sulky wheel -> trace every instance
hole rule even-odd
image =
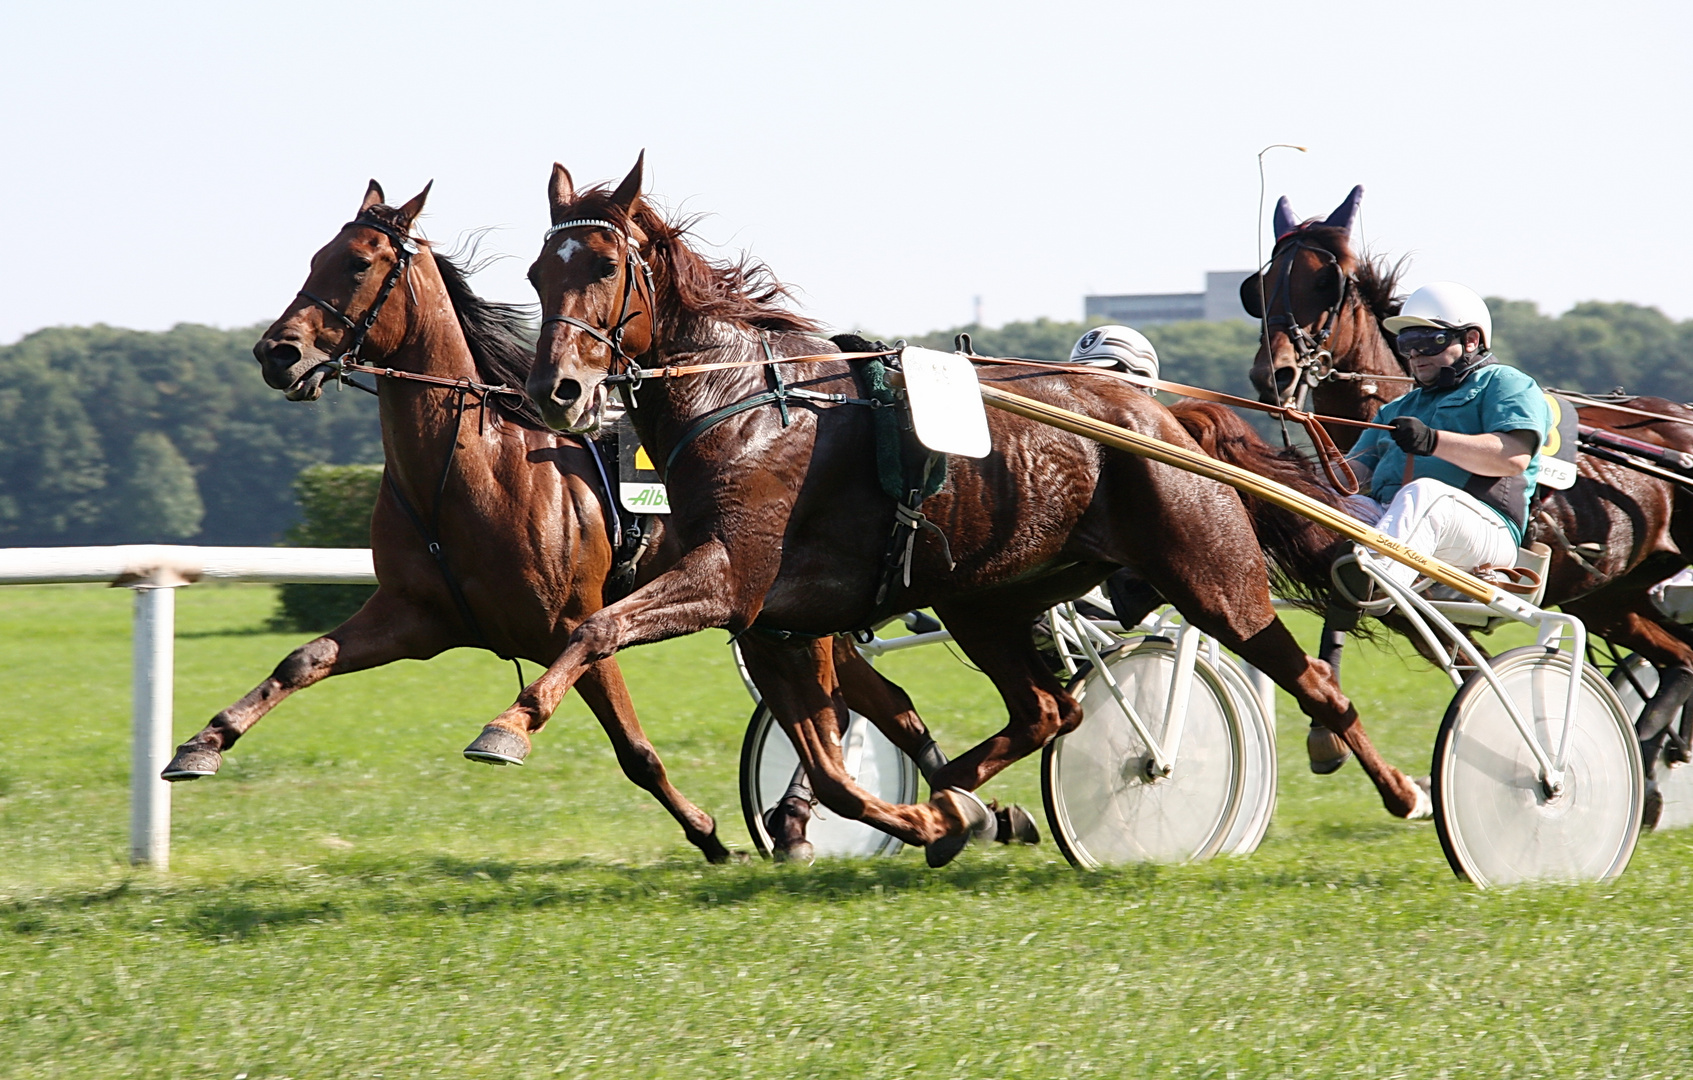
[[[1644,782],[1634,731],[1614,691],[1597,670],[1584,662],[1561,793],[1548,796],[1533,754],[1489,682],[1479,674],[1472,675],[1451,701],[1437,736],[1432,770],[1435,817],[1441,843],[1455,872],[1481,887],[1538,881],[1606,880],[1621,873],[1631,857],[1640,829]],[[1567,654],[1534,645],[1509,651],[1492,660],[1493,670],[1549,755],[1555,757],[1562,734],[1571,658]]]
[[[1654,827],[1658,831],[1688,827],[1693,824],[1693,766],[1671,756],[1671,745],[1666,741],[1654,770],[1655,778],[1662,801],[1662,810]],[[1631,723],[1636,722],[1644,709],[1646,701],[1657,691],[1659,680],[1658,672],[1645,658],[1631,653],[1612,670],[1609,681],[1615,690]]]
[[[1235,705],[1245,738],[1245,783],[1240,810],[1220,850],[1220,854],[1245,855],[1254,852],[1265,835],[1275,809],[1278,777],[1274,727],[1264,703],[1236,661],[1226,653],[1219,651],[1213,663]]]
[[[1050,827],[1067,859],[1079,867],[1149,861],[1175,862],[1208,858],[1224,848],[1242,808],[1248,780],[1247,738],[1231,694],[1213,667],[1201,655],[1196,661],[1184,728],[1170,775],[1154,776],[1150,752],[1101,678],[1091,670],[1081,671],[1069,690],[1081,703],[1085,718],[1075,730],[1049,743],[1042,758],[1043,793]],[[1167,738],[1165,712],[1178,657],[1174,646],[1162,638],[1146,638],[1105,658],[1123,693],[1157,741]]]
[[[798,758],[788,737],[769,709],[760,704],[753,712],[743,740],[740,775],[742,809],[751,837],[761,854],[770,855],[771,841],[763,823],[762,814],[785,795],[798,767]],[[897,805],[917,802],[919,768],[865,718],[853,712],[841,744],[847,772],[871,794]],[[806,835],[817,857],[863,857],[898,853],[903,846],[899,840],[862,822],[840,818],[820,804],[813,805]]]

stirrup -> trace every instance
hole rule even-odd
[[[1531,568],[1519,566],[1481,566],[1472,573],[1479,579],[1510,593],[1518,595],[1533,595],[1541,586],[1541,575]]]
[[[1356,550],[1345,553],[1336,558],[1331,565],[1330,575],[1337,599],[1367,615],[1380,616],[1390,610],[1396,604],[1392,597],[1379,595],[1376,583],[1361,568]]]

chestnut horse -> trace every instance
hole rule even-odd
[[[1239,497],[1223,485],[1001,412],[988,416],[994,451],[981,461],[949,457],[944,485],[898,526],[915,539],[892,546],[897,506],[878,483],[873,415],[850,362],[828,358],[783,364],[780,359],[838,352],[810,323],[779,306],[784,289],[759,265],[714,263],[689,248],[685,231],[655,212],[641,196],[642,163],[614,189],[576,190],[567,170],[555,165],[549,188],[552,226],[530,271],[545,317],[527,390],[554,429],[589,432],[599,423],[607,393],[620,384],[641,437],[667,475],[674,533],[684,553],[673,568],[584,621],[555,663],[470,745],[518,756],[570,686],[620,649],[718,626],[738,635],[751,674],[792,741],[820,800],[834,811],[926,848],[930,865],[941,865],[991,822],[973,791],[1005,767],[1079,724],[1082,711],[1046,667],[1030,638],[1030,620],[1053,603],[1079,595],[1120,566],[1132,567],[1195,624],[1266,673],[1358,753],[1388,809],[1401,817],[1427,811],[1427,794],[1377,755],[1326,665],[1303,654],[1273,610],[1263,555]],[[839,741],[844,704],[828,638],[921,606],[935,608],[965,653],[993,680],[1010,713],[1004,729],[935,772],[927,804],[892,805],[857,787],[843,771]],[[984,379],[1187,447],[1194,444],[1168,410],[1138,389],[1108,378],[991,370]],[[912,552],[907,576],[885,574],[890,547]],[[683,362],[708,369],[672,376],[653,369]]]
[[[1544,542],[1552,551],[1544,602],[1579,616],[1592,632],[1615,646],[1634,649],[1660,669],[1659,687],[1637,724],[1647,762],[1656,758],[1656,741],[1693,694],[1693,631],[1662,616],[1648,598],[1648,589],[1687,564],[1693,548],[1693,493],[1635,470],[1582,454],[1575,486],[1562,492],[1543,488],[1531,507],[1525,543]],[[1399,309],[1395,291],[1399,269],[1352,253],[1350,225],[1363,191],[1358,186],[1328,219],[1299,222],[1285,197],[1277,204],[1274,227],[1278,239],[1266,269],[1241,285],[1242,302],[1262,320],[1263,335],[1250,378],[1264,402],[1298,404],[1308,392],[1313,412],[1368,421],[1384,403],[1406,393],[1413,384],[1381,322]],[[1655,421],[1600,407],[1580,409],[1581,422],[1679,450],[1693,450],[1693,409],[1658,398],[1640,397],[1621,404],[1687,421]],[[1337,443],[1350,448],[1358,430],[1343,426],[1332,433]],[[1324,659],[1339,657],[1325,632]]]
[[[578,625],[604,604],[614,560],[603,484],[586,439],[549,430],[519,394],[490,393],[475,386],[522,386],[534,357],[524,311],[474,296],[460,267],[409,234],[429,189],[397,209],[384,205],[381,187],[372,181],[356,214],[314,257],[306,284],[253,349],[267,383],[293,400],[315,400],[339,358],[353,354],[402,374],[378,380],[386,470],[372,521],[372,547],[379,588],[349,621],[292,652],[267,679],[182,745],[163,776],[182,781],[215,774],[230,746],[286,697],[327,677],[410,659],[426,659],[454,647],[479,647],[546,666],[557,657]],[[677,791],[641,728],[615,660],[590,664],[576,685],[609,737],[625,774],[664,805],[708,859],[718,863],[730,857],[712,818]],[[927,735],[904,695],[848,648],[839,659],[851,682],[853,705],[919,752]],[[638,569],[636,583],[645,581],[676,557],[659,533]],[[441,563],[423,533],[434,531]]]

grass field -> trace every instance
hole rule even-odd
[[[1388,819],[1357,767],[1316,779],[1303,769],[1302,722],[1283,697],[1281,806],[1266,842],[1251,858],[1085,874],[1070,870],[1054,847],[968,852],[945,871],[926,871],[917,852],[873,862],[707,867],[653,801],[622,779],[597,727],[573,698],[538,739],[530,768],[497,770],[466,763],[457,752],[514,693],[510,665],[467,652],[331,681],[286,703],[234,750],[219,778],[175,789],[174,869],[160,876],[126,866],[130,595],[118,590],[68,586],[0,589],[0,1077],[865,1077],[1680,1076],[1691,1074],[1688,937],[1693,833],[1647,836],[1626,876],[1613,885],[1479,893],[1451,877],[1432,827]],[[747,704],[719,633],[627,653],[624,664],[647,726],[682,790],[714,812],[730,845],[748,850],[733,781]],[[266,587],[198,586],[179,595],[177,734],[180,739],[260,678],[299,639],[262,631],[275,599]],[[1441,679],[1397,654],[1355,648],[1348,681],[1389,759],[1423,772],[1448,691]],[[941,650],[889,657],[884,669],[911,688],[945,747],[956,748],[998,726],[1001,708],[984,679]],[[986,793],[1040,805],[1033,761],[1006,773]]]

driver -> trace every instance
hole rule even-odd
[[[1491,353],[1491,315],[1481,296],[1457,282],[1436,282],[1413,292],[1398,314],[1382,322],[1416,382],[1412,390],[1382,407],[1376,418],[1391,430],[1369,429],[1354,447],[1351,460],[1365,494],[1346,499],[1348,512],[1417,551],[1466,570],[1515,564],[1539,470],[1539,452],[1551,425],[1550,411],[1535,380],[1520,370],[1497,363]],[[1333,772],[1350,756],[1344,742],[1324,728],[1313,728],[1306,741],[1313,772]],[[1379,558],[1374,563],[1395,581],[1410,587],[1418,572],[1402,563]],[[1342,580],[1359,598],[1368,598],[1370,582],[1353,566]]]
[[[1383,406],[1375,419],[1392,430],[1369,429],[1350,455],[1362,485],[1368,485],[1369,497],[1351,499],[1353,513],[1413,549],[1464,569],[1513,566],[1526,526],[1529,502],[1539,470],[1539,452],[1551,424],[1550,412],[1537,382],[1520,370],[1497,363],[1491,353],[1492,318],[1484,301],[1472,290],[1453,282],[1437,282],[1418,289],[1384,325],[1417,383],[1411,391]],[[1394,561],[1385,568],[1388,575],[1408,586],[1417,578],[1415,569]]]

